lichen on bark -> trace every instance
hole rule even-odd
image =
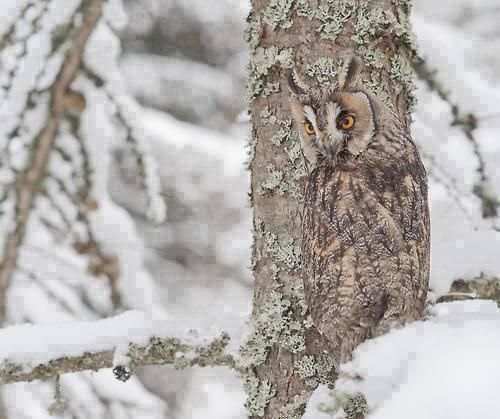
[[[291,27],[293,23],[290,18],[292,7],[295,0],[270,0],[269,4],[263,13],[264,21],[268,24],[274,29],[275,29],[279,26],[286,29]]]
[[[267,77],[274,66],[281,66],[285,68],[291,68],[293,65],[291,49],[280,49],[274,46],[269,48],[258,47],[252,52],[247,69],[247,90],[246,97],[249,102],[253,101],[267,86],[270,92],[274,92],[276,89],[267,85]]]

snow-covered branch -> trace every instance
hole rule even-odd
[[[473,147],[473,151],[478,163],[477,171],[479,176],[477,181],[473,188],[473,192],[476,197],[480,199],[482,207],[482,214],[484,218],[489,218],[496,217],[498,213],[499,199],[491,190],[488,177],[486,173],[486,165],[485,158],[477,140],[475,135],[475,131],[478,127],[479,117],[473,113],[464,112],[458,103],[454,102],[450,94],[441,83],[437,75],[438,71],[432,69],[426,61],[422,60],[415,66],[416,73],[421,80],[425,83],[430,90],[434,92],[444,101],[450,106],[452,117],[451,124],[458,127],[462,131],[464,135],[471,143]]]
[[[234,369],[240,369],[234,356],[230,353],[229,336],[223,332],[199,339],[194,332],[182,337],[169,335],[170,326],[166,320],[157,321],[146,319],[142,312],[130,311],[114,317],[92,322],[73,322],[51,325],[28,325],[14,326],[0,330],[0,340],[2,344],[0,351],[0,383],[4,384],[53,378],[66,373],[115,367],[115,375],[120,379],[126,379],[129,371],[133,371],[135,367],[146,365],[162,365],[169,364],[179,368],[194,366],[227,366]]]
[[[67,95],[70,90],[70,86],[76,77],[79,70],[83,52],[87,42],[102,14],[103,0],[88,0],[82,4],[84,16],[81,25],[75,32],[61,68],[50,90],[50,107],[45,124],[36,137],[34,148],[31,152],[29,161],[24,170],[19,174],[20,178],[17,183],[16,194],[16,212],[15,216],[16,228],[11,232],[6,240],[2,263],[0,267],[0,315],[5,316],[5,291],[7,287],[12,273],[15,267],[19,248],[23,240],[26,226],[33,203],[38,190],[39,183],[46,169],[52,147],[59,131],[61,120],[68,106]]]

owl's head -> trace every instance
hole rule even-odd
[[[289,73],[288,81],[291,95],[290,100],[292,113],[304,148],[310,147],[309,153],[319,153],[325,157],[335,161],[341,151],[347,149],[352,155],[356,156],[369,146],[375,136],[376,127],[375,114],[377,105],[369,92],[359,82],[359,76],[362,64],[358,58],[354,57],[348,63],[338,77],[338,83],[325,89],[311,89],[300,78],[296,72]]]

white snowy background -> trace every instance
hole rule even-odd
[[[90,102],[83,116],[84,138],[92,138],[95,149],[90,150],[98,174],[94,192],[101,204],[91,220],[93,230],[108,250],[119,257],[122,274],[119,287],[127,306],[176,326],[173,334],[185,328],[238,330],[251,309],[252,286],[250,273],[251,213],[248,204],[249,175],[243,166],[248,125],[243,97],[246,50],[242,35],[249,6],[245,0],[124,0],[128,23],[115,0],[87,49],[87,65],[108,80],[109,96],[95,88],[85,76],[76,81]],[[418,81],[418,104],[412,133],[422,152],[430,177],[432,229],[432,258],[431,299],[448,292],[453,280],[500,275],[500,218],[484,218],[480,200],[474,192],[479,186],[492,197],[500,196],[500,33],[500,6],[496,0],[415,0],[413,20],[422,53],[454,105],[479,118],[472,142],[458,126],[452,126],[453,114],[449,104]],[[443,419],[500,418],[500,409],[496,402],[500,379],[500,313],[495,302],[470,301],[439,304],[428,311],[426,320],[361,345],[350,364],[345,365],[334,393],[322,387],[315,393],[306,413],[308,419],[344,417],[339,405],[345,394],[364,393],[372,413],[369,419]],[[138,377],[125,384],[115,381],[110,371],[89,374],[69,374],[60,378],[63,396],[71,400],[69,409],[59,417],[98,418],[240,419],[245,417],[243,387],[235,373],[223,368],[195,368],[181,371],[157,366],[140,369]],[[95,320],[110,313],[106,283],[86,275],[82,260],[66,245],[55,246],[40,216],[30,227],[29,243],[22,250],[19,270],[9,292],[10,318],[15,323],[67,323],[74,320]],[[125,168],[126,153],[115,144],[114,116],[119,106],[131,121],[158,164],[161,192],[151,179],[149,195],[139,192],[134,174]],[[45,418],[54,393],[54,383],[5,385],[4,397],[9,418]],[[8,1],[0,20],[0,28],[6,28],[26,1]],[[49,200],[40,199],[40,213],[54,217],[52,224],[61,223]],[[158,196],[165,198],[168,209],[167,221],[160,226],[148,220],[162,215]],[[117,333],[144,321],[132,316],[114,323]],[[17,113],[15,107],[0,109],[0,122]],[[68,342],[86,343],[68,329]],[[12,358],[13,350],[5,344],[0,356]],[[8,185],[10,173],[2,172],[0,180]],[[126,95],[125,84],[142,109]],[[61,0],[70,14],[73,1]],[[68,131],[66,148],[71,149],[72,134]],[[5,343],[20,336],[4,334]],[[121,53],[114,29],[123,42]],[[51,326],[38,331],[50,335]],[[44,83],[37,80],[18,81],[22,83]],[[24,344],[32,348],[36,344],[26,339]],[[23,52],[11,51],[14,58]],[[2,136],[10,129],[3,125]]]

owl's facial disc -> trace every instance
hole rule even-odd
[[[304,106],[304,117],[303,126],[304,134],[308,135],[315,144],[320,153],[324,156],[333,160],[345,145],[348,137],[348,131],[354,127],[355,123],[355,117],[348,112],[342,109],[340,105],[334,102],[328,102],[324,108],[315,110],[309,105]]]
[[[319,139],[322,144],[319,148],[323,155],[331,159],[335,160],[340,152],[345,148],[349,150],[350,154],[356,156],[368,147],[374,138],[375,132],[375,123],[373,110],[369,98],[364,92],[358,91],[354,92],[342,92],[336,93],[330,101],[326,103],[324,107],[317,112],[321,131],[325,133]]]
[[[319,153],[331,161],[336,161],[341,151],[347,149],[352,156],[357,156],[368,147],[375,137],[376,127],[374,117],[374,109],[368,95],[362,91],[339,91],[320,97],[303,95],[299,98],[296,94],[292,94],[290,100],[292,113],[298,129],[304,156],[308,162],[314,164]]]

